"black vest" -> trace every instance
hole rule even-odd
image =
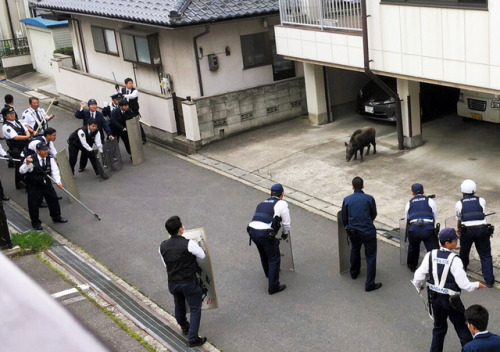
[[[461,291],[460,287],[457,284],[453,275],[452,276],[451,269],[448,273],[444,287],[452,290],[457,292]],[[434,282],[433,273],[432,260],[432,256],[433,255],[429,254],[429,282],[434,285],[440,284]],[[447,259],[452,253],[451,251],[435,250],[437,253],[437,257],[441,259]],[[445,264],[437,264],[438,275],[438,279],[441,280],[443,271]],[[453,257],[452,261],[455,259]]]
[[[30,156],[34,165],[33,172],[26,172],[26,182],[29,188],[31,186],[39,187],[44,186],[51,185],[51,181],[45,174],[51,175],[51,156],[46,156],[45,161],[46,165],[42,167],[40,164],[37,153]]]
[[[281,226],[281,217],[274,217],[274,207],[279,200],[279,198],[275,197],[271,197],[266,200],[260,203],[257,207],[254,215],[251,221],[256,221],[268,224],[271,223],[271,226],[275,233],[277,233]]]
[[[19,149],[19,154],[25,146],[27,144],[28,140],[24,140],[6,139],[7,146],[11,149]],[[4,120],[4,124],[5,124],[11,127],[17,134],[21,136],[25,136],[27,134],[19,121],[16,125],[16,123],[8,120]]]
[[[432,208],[429,205],[428,197],[423,195],[417,195],[411,199],[409,203],[408,217],[408,221],[419,219],[434,220]]]
[[[93,143],[94,145],[96,134],[100,131],[96,130],[92,132],[89,131],[88,127],[84,128],[80,128],[76,130],[72,133],[71,134],[68,139],[68,144],[70,144],[83,148],[83,146],[78,135],[78,131],[81,130],[84,132],[86,141],[88,145],[92,147]]]
[[[135,99],[128,99],[129,103],[129,107],[133,112],[137,112],[139,111],[139,107],[138,98],[133,98]],[[123,95],[127,94],[127,88],[125,87],[121,90]],[[130,93],[131,93],[137,89],[133,88],[131,90],[130,88]]]
[[[34,154],[36,154],[36,150],[33,150],[29,148],[29,144],[34,141],[39,141],[48,145],[49,145],[49,142],[47,142],[44,136],[38,136],[29,141],[29,143],[27,143],[24,149],[24,155],[27,156]]]
[[[198,269],[198,265],[196,260],[196,256],[188,251],[188,244],[189,240],[181,236],[172,236],[171,238],[162,242],[160,246],[160,253],[164,261],[168,275],[169,284],[176,283],[186,283],[196,281],[196,273]]]
[[[485,218],[484,210],[483,209],[479,202],[479,197],[472,195],[466,195],[461,201],[462,205],[461,216],[461,222],[470,221],[480,220],[484,220]]]

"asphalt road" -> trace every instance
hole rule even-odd
[[[282,272],[281,281],[289,286],[284,292],[271,296],[267,295],[267,281],[262,272],[256,247],[248,247],[248,238],[245,229],[257,204],[268,195],[246,185],[190,163],[149,144],[145,149],[146,162],[135,167],[124,157],[124,169],[106,181],[99,180],[90,169],[75,176],[83,202],[102,218],[98,221],[81,207],[64,199],[61,203],[63,216],[69,219],[68,224],[52,224],[47,209],[41,209],[42,219],[168,311],[173,313],[173,301],[167,289],[165,271],[157,251],[160,242],[167,237],[163,222],[171,215],[180,215],[187,229],[205,227],[212,257],[220,309],[203,312],[200,333],[207,336],[214,345],[226,351],[364,351],[423,351],[429,349],[432,325],[414,288],[410,283],[411,273],[399,263],[399,248],[379,242],[377,280],[385,284],[379,291],[364,293],[365,271],[356,281],[338,273],[336,235],[337,223],[291,205],[293,246],[296,272]],[[495,289],[464,294],[464,304],[482,303],[490,310],[490,328],[494,333],[500,328],[499,292]],[[80,126],[80,121],[73,118],[72,114],[55,108],[56,118],[52,124],[58,131],[57,148],[61,149],[70,132]],[[13,188],[13,170],[0,167],[0,175],[9,196],[26,208],[26,194]],[[446,340],[445,351],[457,351],[461,348],[452,328]],[[17,107],[26,98],[15,95]]]

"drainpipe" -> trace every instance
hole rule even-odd
[[[396,107],[396,124],[398,140],[398,149],[403,151],[404,147],[404,142],[402,123],[402,118],[401,101],[397,93],[393,91],[375,74],[371,70],[369,66],[369,52],[367,26],[367,19],[366,0],[362,0],[361,3],[362,30],[364,61],[364,72],[379,86],[390,96],[394,99]]]
[[[199,88],[200,92],[200,96],[204,96],[203,87],[203,85],[201,73],[200,63],[199,61],[201,60],[198,55],[198,50],[197,39],[209,33],[210,31],[209,27],[207,24],[205,27],[205,31],[194,36],[193,39],[194,52],[196,63],[198,78]]]

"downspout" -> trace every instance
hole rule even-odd
[[[80,42],[80,47],[81,55],[83,60],[84,72],[88,74],[88,69],[87,60],[84,42],[80,20],[76,18],[72,17],[71,18],[72,21],[77,23],[78,38]]]
[[[193,39],[194,52],[196,63],[198,79],[200,94],[200,96],[204,96],[203,85],[202,78],[201,74],[200,61],[201,60],[198,55],[198,48],[197,39],[209,33],[210,31],[209,27],[207,24],[205,27],[205,31],[194,36]]]
[[[362,31],[363,44],[364,62],[364,72],[379,86],[390,96],[394,99],[396,108],[396,123],[398,142],[398,149],[403,151],[404,147],[404,141],[402,123],[402,116],[401,101],[397,93],[393,91],[375,74],[371,70],[369,66],[369,52],[367,26],[367,17],[366,0],[362,0],[361,3]]]

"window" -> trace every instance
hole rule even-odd
[[[116,41],[115,32],[113,29],[108,29],[99,27],[91,26],[91,30],[94,44],[95,51],[109,54],[118,56],[118,50]]]
[[[269,26],[268,30],[269,34],[270,42],[272,53],[273,77],[274,81],[282,80],[283,79],[295,77],[295,65],[294,61],[286,59],[281,55],[277,53],[275,37],[274,26]]]
[[[479,8],[488,9],[488,0],[381,0],[381,3],[391,3],[400,4],[417,5],[437,7],[467,8]]]
[[[149,34],[134,30],[125,30],[120,32],[123,55],[125,61],[135,62],[155,66],[161,66],[161,59],[157,32]]]
[[[262,32],[254,34],[241,36],[241,43],[244,69],[267,65],[270,65],[272,62],[271,47],[270,48],[269,36],[267,32]]]

